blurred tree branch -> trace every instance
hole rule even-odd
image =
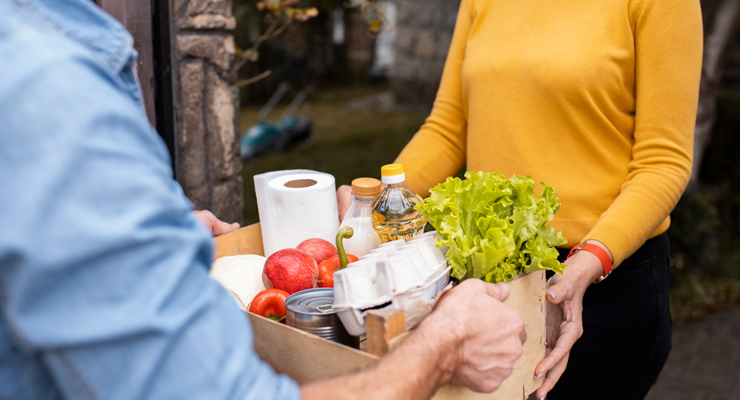
[[[269,23],[263,32],[257,32],[256,37],[247,49],[236,48],[236,59],[234,65],[234,71],[239,71],[246,63],[258,61],[259,55],[259,48],[262,43],[279,35],[287,28],[293,24],[303,22],[318,15],[318,8],[314,6],[304,7],[297,6],[302,0],[263,0],[256,2],[249,0],[241,2],[241,6],[252,6],[260,13],[265,13],[262,19]],[[379,34],[384,18],[383,12],[375,3],[385,0],[348,0],[336,2],[347,8],[355,8],[361,11],[368,23],[368,31],[373,34]],[[235,87],[245,86],[254,83],[271,75],[271,71],[267,70],[247,79],[236,82]],[[320,0],[311,0],[306,3],[317,5]]]

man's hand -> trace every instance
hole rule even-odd
[[[205,210],[196,210],[192,213],[214,234],[212,235],[217,236],[231,232],[239,228],[240,227],[239,223],[232,223],[230,224],[220,220],[216,217],[209,211]]]
[[[444,294],[431,314],[408,337],[403,343],[370,368],[361,372],[310,384],[302,387],[302,395],[305,400],[325,400],[362,398],[369,400],[414,400],[429,399],[440,386],[450,380],[480,392],[491,392],[498,388],[503,380],[511,374],[514,362],[522,353],[522,345],[526,338],[523,322],[517,313],[500,302],[508,298],[509,288],[507,284],[489,284],[476,279],[469,279]]]
[[[435,336],[444,338],[445,333],[453,335],[449,354],[452,367],[452,381],[479,392],[491,392],[497,389],[503,380],[511,374],[514,362],[522,355],[522,344],[527,340],[523,321],[517,313],[502,303],[509,295],[509,284],[491,284],[475,279],[469,279],[451,290],[440,299],[430,317],[420,326],[420,330],[431,330],[439,333]],[[444,343],[434,344],[434,333],[430,340],[435,346],[444,346]]]

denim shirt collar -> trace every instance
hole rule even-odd
[[[107,67],[115,74],[119,73],[131,60],[136,54],[133,48],[133,38],[119,22],[101,9],[91,0],[13,0],[18,6],[36,18],[42,20],[46,26],[58,32],[79,43],[88,49]]]

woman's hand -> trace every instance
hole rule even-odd
[[[351,186],[347,185],[341,185],[337,190],[336,194],[337,198],[338,210],[340,224],[343,221],[344,217],[350,206],[352,201],[352,193]]]
[[[566,261],[567,268],[564,274],[551,277],[548,281],[547,297],[548,301],[546,319],[546,357],[535,367],[535,374],[537,378],[545,375],[545,380],[540,388],[536,392],[536,397],[541,400],[555,385],[565,370],[568,362],[570,350],[583,333],[582,315],[584,293],[591,283],[603,273],[603,268],[599,259],[591,253],[584,251],[580,251]]]
[[[240,227],[239,223],[232,223],[230,224],[220,220],[209,211],[205,210],[196,210],[192,213],[214,234],[212,235],[217,236],[234,231]]]

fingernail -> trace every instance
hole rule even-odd
[[[535,379],[539,379],[543,377],[544,377],[545,373],[546,372],[544,372],[540,374],[535,376]]]
[[[555,290],[551,290],[547,292],[551,297],[553,300],[557,300],[557,292],[553,291]]]

